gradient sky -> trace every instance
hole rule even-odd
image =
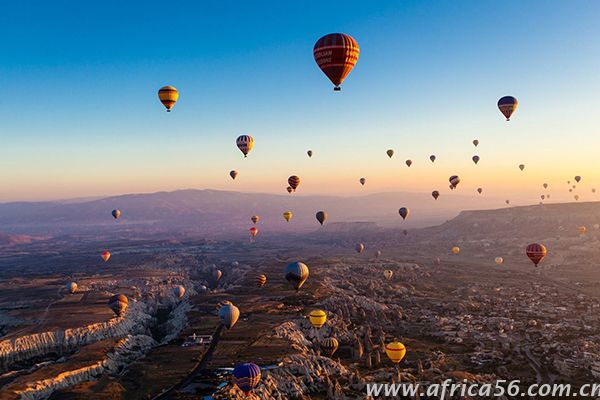
[[[388,191],[448,191],[448,175],[457,174],[463,179],[459,189],[467,193],[482,185],[486,194],[532,202],[542,193],[542,182],[550,183],[553,200],[572,200],[565,181],[582,174],[583,180],[576,190],[584,201],[595,199],[590,189],[600,184],[600,45],[600,1],[348,1],[264,2],[230,1],[127,2],[23,1],[5,3],[0,14],[0,89],[0,201],[54,199],[190,188],[206,188],[284,193],[288,175],[297,173],[303,180],[298,194],[352,194]],[[352,35],[361,47],[360,60],[338,94],[313,61],[312,46],[321,35],[339,31]],[[165,112],[155,92],[166,83],[179,88],[181,98],[171,114]],[[521,104],[510,123],[506,123],[495,106],[503,95],[515,95]],[[252,134],[257,144],[247,160],[236,148],[234,139],[241,134]],[[240,171],[235,183],[227,176],[231,168]],[[391,161],[384,153],[390,147],[397,152]],[[474,153],[482,158],[477,167],[470,162]],[[368,179],[364,189],[357,182],[362,175]],[[415,162],[409,170],[403,163],[408,157]],[[482,142],[476,150],[470,142],[476,137]],[[431,153],[439,158],[433,166],[428,159]],[[312,160],[306,156],[307,148],[315,151]],[[523,174],[517,167],[522,162],[528,166]]]

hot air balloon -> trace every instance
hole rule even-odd
[[[327,213],[324,211],[320,211],[316,213],[316,218],[319,223],[323,226],[323,225],[327,219]]]
[[[596,189],[594,188],[592,188],[592,193],[596,193]]]
[[[359,181],[360,183],[360,184],[364,186],[365,182],[366,184],[366,180],[363,176],[362,179],[361,177]]]
[[[108,305],[114,313],[118,316],[119,316],[123,315],[126,310],[128,306],[128,299],[125,295],[119,294],[116,295],[114,295],[109,299],[108,304]]]
[[[406,237],[408,234],[408,230],[404,229],[406,230],[403,230],[403,233]]]
[[[363,252],[365,249],[365,245],[361,243],[358,243],[355,247],[355,249],[359,254]]]
[[[360,51],[358,44],[352,37],[346,34],[338,33],[334,33],[323,36],[314,44],[313,54],[316,62],[319,67],[335,86],[333,91],[341,91],[340,86],[344,80],[354,67],[358,59]]]
[[[579,195],[575,195],[574,198],[577,202],[579,199]]]
[[[479,194],[482,194],[483,189],[482,188],[478,188],[477,191]]]
[[[377,250],[375,253],[375,258],[378,258],[376,259],[380,258],[381,254],[382,254],[381,250]]]
[[[574,190],[570,188],[569,191],[570,192],[572,192]]]
[[[216,269],[214,269],[212,273],[212,277],[211,278],[214,284],[214,285],[212,286],[217,287],[218,283],[220,280],[222,276],[222,272],[220,270]]]
[[[579,183],[581,180],[581,176],[575,176],[575,178],[574,178],[577,183]]]
[[[172,86],[165,86],[160,88],[158,92],[159,101],[160,100],[167,110],[167,112],[170,112],[172,108],[178,100],[179,94],[176,88]]]
[[[519,168],[522,172],[525,168],[525,165],[524,164],[520,164],[519,167]]]
[[[588,229],[584,226],[579,226],[578,229],[578,231],[581,236],[585,235],[585,234],[587,230]]]
[[[71,294],[73,294],[77,291],[78,287],[77,283],[73,282],[69,282],[66,286],[66,290]]]
[[[434,163],[436,159],[436,156],[435,155],[431,155],[429,158],[432,163]]]
[[[404,207],[401,207],[399,210],[399,214],[403,219],[404,221],[407,218],[410,212],[408,208]]]
[[[286,189],[289,194],[291,194],[293,191],[292,187],[288,186]]]
[[[229,174],[232,179],[235,180],[238,174],[239,173],[235,170],[231,170]]]
[[[330,357],[332,357],[334,353],[335,353],[339,346],[339,343],[337,339],[333,337],[329,337],[331,338],[326,338],[321,344],[321,346],[329,356]]]
[[[228,301],[218,310],[218,315],[222,325],[229,330],[235,325],[239,318],[240,312],[238,308],[230,302]]]
[[[388,357],[394,364],[398,364],[402,361],[405,356],[406,352],[406,348],[402,343],[398,342],[393,342],[385,345],[385,351]]]
[[[460,252],[460,248],[456,246],[452,248],[452,253],[455,254],[459,254]]]
[[[516,98],[511,96],[507,96],[500,98],[497,105],[501,113],[506,117],[506,121],[510,121],[511,116],[518,107],[518,102]]]
[[[245,363],[236,365],[232,372],[233,378],[233,383],[248,396],[252,390],[257,387],[261,380],[261,373],[260,369],[256,364],[252,363]]]
[[[261,287],[263,287],[266,283],[267,279],[266,275],[262,274],[260,274],[256,276],[255,281],[256,286],[260,288]]]
[[[314,328],[319,329],[325,324],[327,320],[327,316],[325,312],[322,310],[312,310],[309,315],[309,319],[311,324]]]
[[[472,160],[476,165],[479,162],[480,158],[478,155],[474,155],[472,158]]]
[[[408,159],[410,160],[406,160],[405,162],[408,167],[410,167],[412,164],[413,163],[412,160]]]
[[[548,188],[548,184],[546,183],[543,184],[544,189],[547,189]]]
[[[440,265],[441,263],[441,259],[438,257],[436,257],[434,261],[436,265]]]
[[[547,250],[545,246],[537,243],[533,243],[528,245],[526,249],[526,253],[529,258],[534,264],[537,267],[540,262],[544,259],[547,254]]]
[[[300,183],[300,179],[298,176],[294,175],[293,175],[288,178],[288,183],[291,188],[295,191],[299,185]]]
[[[293,215],[291,211],[287,211],[283,213],[284,220],[285,219],[288,223],[291,220]]]
[[[312,150],[308,150],[307,153],[308,157],[311,158],[313,154],[313,151]]]
[[[106,262],[110,259],[111,255],[112,254],[108,251],[104,251],[103,253],[102,251],[101,258]]]
[[[495,259],[495,263],[498,265],[500,265],[504,263],[504,259],[501,257],[496,257]]]
[[[251,220],[255,225],[258,221],[259,223],[260,217],[258,215],[254,215],[251,218]]]
[[[254,140],[252,136],[248,135],[240,135],[236,140],[236,144],[239,149],[244,155],[245,159],[246,158],[248,154],[252,149],[254,145]]]
[[[505,200],[505,202],[508,206],[510,204],[510,200],[506,199],[508,200]]]
[[[111,213],[114,218],[114,219],[118,219],[120,217],[121,213],[121,211],[117,209],[116,209],[111,212]]]
[[[542,195],[540,196],[542,200],[545,200],[545,195]]]
[[[307,279],[309,275],[309,270],[306,264],[299,262],[292,262],[286,266],[285,271],[285,279],[292,284],[295,290],[298,291],[302,286]]]
[[[392,157],[394,154],[394,150],[390,149],[389,148],[386,152],[386,153],[390,159],[391,157],[392,159]]]
[[[256,237],[258,233],[258,229],[255,227],[253,227],[249,229],[250,234],[252,238]]]
[[[436,190],[432,192],[432,196],[436,201],[440,195],[439,191]]]
[[[456,188],[459,183],[460,183],[460,179],[458,176],[454,175],[449,178],[449,181],[452,188]]]
[[[478,146],[479,142],[480,141],[476,139],[472,141],[473,145],[476,147]]]
[[[566,184],[570,184],[570,180],[566,182],[568,183]]]
[[[387,280],[391,280],[393,276],[393,271],[388,269],[384,271],[384,276]]]
[[[572,188],[575,189],[576,187],[576,185],[573,185]]]
[[[183,286],[179,285],[173,289],[173,291],[175,297],[180,299],[184,297],[185,292],[185,288]]]

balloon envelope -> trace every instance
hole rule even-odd
[[[236,140],[236,144],[239,149],[244,155],[246,158],[248,154],[252,149],[254,145],[254,140],[252,136],[248,135],[240,135]]]
[[[392,159],[392,157],[394,154],[394,150],[390,149],[389,148],[386,152],[386,153],[390,159],[391,157]]]
[[[407,218],[410,212],[408,208],[404,207],[403,207],[399,209],[399,213],[400,215],[403,219],[404,221]]]
[[[518,106],[518,102],[516,98],[512,96],[505,96],[500,98],[497,104],[500,111],[506,118],[506,121],[509,121],[512,115]]]
[[[537,267],[540,262],[544,259],[547,254],[547,250],[545,246],[541,244],[536,243],[532,243],[527,246],[526,250],[526,254],[533,263]]]
[[[256,364],[252,363],[245,363],[236,365],[232,372],[234,384],[247,395],[255,388],[257,387],[261,380],[261,373],[260,369]]]
[[[285,279],[293,285],[294,289],[298,291],[306,281],[309,275],[309,270],[306,264],[299,262],[292,262],[286,266],[284,273]]]
[[[293,215],[291,211],[287,211],[283,213],[284,220],[285,219],[288,223],[291,220]]]
[[[289,186],[290,187],[295,191],[299,185],[300,183],[300,179],[298,176],[294,175],[293,175],[288,178],[288,182]]]
[[[314,328],[319,329],[326,323],[327,317],[326,313],[322,310],[314,310],[310,312],[309,317],[310,322]]]
[[[334,90],[339,91],[342,83],[354,67],[359,57],[360,49],[355,39],[346,34],[340,33],[331,33],[320,38],[315,44],[313,50],[314,59],[319,67],[335,86]]]
[[[324,223],[327,219],[327,213],[324,211],[320,211],[316,213],[316,218],[318,222],[322,225],[324,224]]]
[[[177,89],[172,86],[165,86],[160,88],[158,92],[158,96],[160,101],[164,105],[168,112],[170,112],[172,108],[178,100],[179,94]]]
[[[240,313],[238,308],[229,301],[220,308],[218,313],[221,323],[227,330],[231,329],[235,325],[239,318]]]
[[[111,212],[111,213],[114,218],[117,219],[120,217],[121,213],[121,211],[117,209],[116,209]]]
[[[398,342],[393,342],[385,345],[385,350],[386,354],[391,361],[395,364],[397,364],[401,362],[405,356],[406,352],[406,348],[402,343]]]

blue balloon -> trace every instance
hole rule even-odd
[[[247,395],[255,388],[257,387],[260,382],[261,378],[261,373],[260,369],[256,364],[252,363],[246,363],[242,364],[238,364],[234,369],[232,373],[234,383]]]

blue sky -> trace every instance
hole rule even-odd
[[[2,5],[0,32],[4,38],[0,58],[0,121],[0,201],[46,199],[190,188],[212,188],[283,193],[290,173],[303,177],[302,193],[358,193],[357,179],[365,175],[368,183],[361,191],[428,191],[447,188],[447,175],[461,174],[467,191],[482,185],[498,196],[510,191],[517,197],[536,199],[543,180],[557,188],[575,175],[583,175],[582,198],[597,181],[600,188],[599,131],[600,53],[598,48],[600,3],[593,1],[549,1],[245,2],[123,2],[23,1]],[[337,31],[351,34],[361,46],[360,59],[339,93],[333,93],[332,86],[313,62],[312,47],[319,36]],[[177,87],[182,95],[173,112],[166,114],[155,94],[166,83]],[[510,93],[521,101],[513,120],[506,124],[495,106],[498,98]],[[239,134],[253,134],[257,146],[245,161],[233,143]],[[230,168],[241,173],[235,183],[228,178]],[[427,163],[428,154],[438,155],[435,168]],[[483,159],[475,169],[470,160],[475,153]],[[571,198],[564,187],[553,198]],[[397,150],[393,160],[384,155],[388,147]],[[515,167],[522,162],[528,166],[524,175]],[[403,163],[408,157],[416,163],[408,170]],[[476,150],[470,143],[475,137],[482,142]],[[316,154],[310,161],[304,153],[311,148]]]

